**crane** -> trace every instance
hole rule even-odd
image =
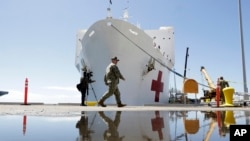
[[[215,97],[216,95],[216,87],[211,79],[208,74],[207,71],[206,71],[204,66],[201,66],[201,70],[200,70],[203,74],[208,84],[209,88],[209,90],[203,90],[204,92],[204,97],[201,97],[201,99],[205,99],[209,98],[211,102],[211,99]]]

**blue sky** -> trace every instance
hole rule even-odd
[[[79,74],[74,65],[76,40],[76,34],[78,30],[87,28],[96,21],[105,18],[107,14],[106,10],[109,5],[109,0],[7,0],[1,0],[0,3],[0,67],[0,90],[4,90],[9,91],[9,94],[1,97],[0,101],[23,101],[24,85],[25,78],[29,78],[29,100],[33,101],[54,102],[80,102],[80,93],[75,89],[75,85],[79,80]],[[113,18],[121,18],[122,14],[124,8],[129,7],[130,22],[134,24],[140,24],[142,29],[157,29],[161,26],[173,26],[175,30],[175,37],[176,59],[175,70],[183,75],[186,50],[189,46],[189,52],[187,73],[187,77],[193,78],[199,82],[206,84],[200,72],[200,67],[204,65],[214,83],[219,76],[221,76],[230,81],[230,85],[238,91],[242,92],[243,88],[242,67],[239,24],[238,5],[238,0],[149,0],[112,0],[113,4],[111,6]],[[250,26],[250,17],[249,0],[241,0],[242,4],[245,54],[248,85],[249,88],[249,66]],[[176,77],[177,88],[182,89],[182,79]],[[170,79],[172,87],[174,85],[173,73]],[[200,94],[203,87],[199,86]]]

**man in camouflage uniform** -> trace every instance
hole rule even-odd
[[[102,106],[102,107],[106,107],[106,105],[104,103],[105,100],[114,94],[117,104],[118,107],[122,107],[126,106],[126,104],[122,104],[120,97],[120,92],[118,88],[119,80],[120,79],[125,80],[125,79],[122,74],[121,74],[117,65],[117,64],[119,60],[117,57],[114,57],[110,59],[112,62],[107,66],[106,71],[104,78],[105,84],[109,86],[109,87],[108,91],[104,93],[103,97],[99,100],[98,104]]]
[[[224,80],[225,79],[221,76],[219,80],[220,88],[220,94],[221,100],[224,105],[225,101],[225,96],[223,90],[224,88],[229,87],[229,85],[228,81]]]

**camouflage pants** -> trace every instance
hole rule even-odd
[[[224,105],[225,103],[225,96],[223,91],[221,91],[220,94],[221,101]]]
[[[119,92],[118,84],[111,83],[110,82],[108,91],[106,91],[100,101],[104,101],[108,98],[114,94],[115,96],[115,97],[117,104],[120,104],[121,103],[120,96],[120,90]]]

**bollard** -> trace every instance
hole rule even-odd
[[[28,79],[26,77],[25,84],[24,97],[24,105],[27,105],[27,101],[28,93]]]
[[[216,95],[216,99],[217,107],[220,107],[220,88],[219,77],[217,81]]]
[[[224,88],[222,91],[224,92],[225,100],[225,104],[224,102],[223,106],[227,106],[231,107],[234,106],[233,101],[233,95],[235,91],[234,92],[234,88],[230,87],[226,87],[228,88]]]

